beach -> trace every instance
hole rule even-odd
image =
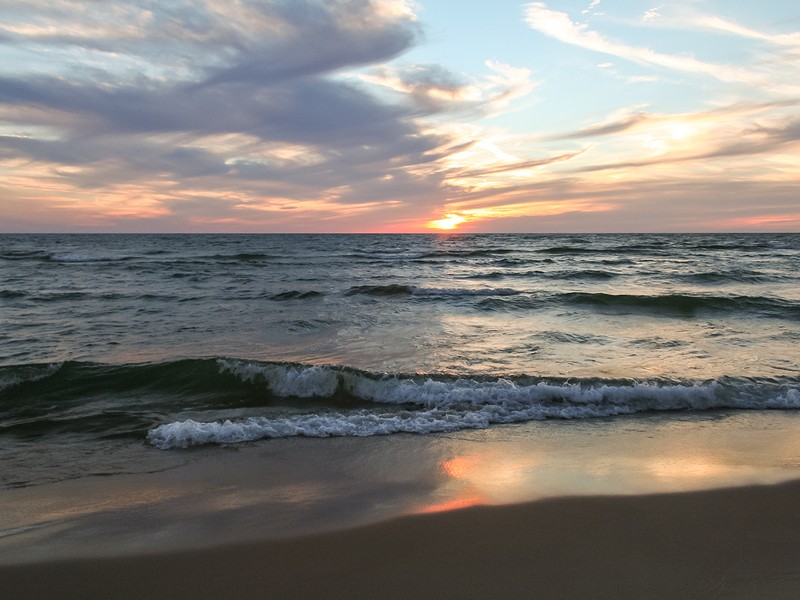
[[[3,0],[0,4],[0,275],[0,600],[420,600],[751,600],[800,598],[800,2],[604,2],[600,0],[455,3],[451,0],[134,0],[130,2]]]
[[[564,423],[535,423],[448,435],[279,440],[229,448],[183,450],[181,462],[153,472],[84,478],[3,492],[0,567],[4,598],[327,598],[795,598],[800,585],[800,571],[796,559],[800,535],[798,462],[800,417],[796,412],[725,412],[699,415],[676,414]],[[176,454],[141,448],[159,461]]]
[[[403,518],[347,530],[283,540],[123,558],[68,560],[2,568],[3,597],[9,600],[28,598],[253,598],[616,598],[738,598],[760,599],[796,598],[800,583],[797,549],[800,542],[800,518],[795,508],[800,500],[800,482],[787,484],[674,494],[618,497],[572,497],[511,506],[479,507]]]
[[[795,598],[800,587],[796,567],[800,489],[800,304],[798,235],[353,235],[0,235],[4,335],[0,340],[0,598],[473,598]]]

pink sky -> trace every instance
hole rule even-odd
[[[785,3],[689,2],[657,7],[645,2],[497,2],[464,14],[458,2],[387,0],[189,2],[108,4],[103,11],[83,10],[85,3],[62,0],[11,0],[0,9],[0,231],[257,232],[415,232],[443,230],[516,232],[623,231],[799,231],[800,219],[800,12]]]

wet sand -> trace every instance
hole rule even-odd
[[[0,599],[249,598],[637,598],[763,598],[800,598],[800,413],[681,414],[583,422],[538,423],[461,433],[457,436],[392,436],[368,438],[294,439],[225,448],[208,447],[174,454],[140,446],[140,462],[151,472],[82,478],[0,492]]]
[[[483,507],[404,517],[361,527],[296,538],[220,546],[202,550],[99,559],[66,560],[0,567],[3,599],[152,598],[191,599],[207,597],[244,599],[257,598],[609,598],[704,598],[796,599],[800,593],[800,511],[800,481],[783,484],[674,494],[556,498],[518,505]]]

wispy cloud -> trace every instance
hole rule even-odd
[[[488,60],[485,64],[491,72],[482,79],[465,77],[437,64],[423,65],[413,64],[396,67],[380,66],[358,75],[359,79],[389,89],[402,95],[420,109],[428,113],[457,113],[470,112],[487,113],[504,108],[516,99],[526,96],[537,86],[529,69],[512,66],[501,62]]]
[[[642,16],[642,21],[646,22],[661,18],[661,15],[660,11],[662,7],[658,6],[647,10]]]
[[[658,26],[686,30],[696,30],[727,34],[747,39],[760,41],[775,46],[800,48],[800,32],[784,33],[773,33],[756,30],[726,18],[690,9],[676,7],[671,15],[663,15],[659,13],[661,6],[653,16],[658,18]],[[649,10],[644,16],[651,14]]]
[[[640,64],[653,66],[681,72],[698,74],[729,82],[755,84],[764,80],[761,76],[742,68],[705,62],[688,55],[676,55],[657,52],[649,48],[634,46],[615,41],[589,28],[587,24],[574,22],[568,14],[548,8],[546,4],[539,2],[525,4],[525,21],[530,27],[562,42],[582,47],[586,49],[614,56]]]
[[[595,9],[596,8],[600,5],[602,0],[592,0],[590,4],[584,9],[582,10],[582,14],[592,14]]]
[[[800,106],[800,99],[760,103],[735,103],[727,106],[689,113],[665,114],[657,114],[645,111],[641,106],[620,109],[601,122],[590,125],[573,132],[554,136],[550,139],[578,139],[617,134],[637,129],[643,129],[649,126],[701,124],[720,126],[727,124],[733,119],[739,124],[744,116],[747,122],[752,123],[772,111]],[[749,130],[760,128],[753,124],[744,125],[743,129]]]

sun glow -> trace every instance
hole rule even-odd
[[[443,219],[434,220],[429,222],[428,226],[432,228],[446,230],[452,230],[463,223],[467,221],[467,219],[460,215],[456,214],[447,214]]]

